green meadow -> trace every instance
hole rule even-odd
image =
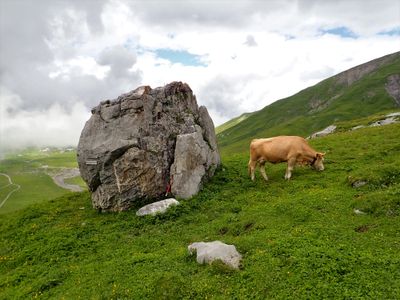
[[[49,174],[55,172],[61,168],[77,168],[76,151],[65,152],[56,150],[52,150],[48,152],[42,152],[38,149],[31,148],[23,151],[20,151],[6,155],[5,159],[0,161],[0,173],[4,173],[11,177],[12,182],[20,186],[19,190],[13,193],[0,209],[0,214],[7,214],[13,211],[28,207],[29,205],[56,198],[68,193],[68,191],[56,185]],[[4,176],[0,176],[0,203],[15,186],[8,186],[8,179]],[[82,178],[78,177],[70,179],[70,183],[84,185]]]
[[[296,168],[290,181],[283,180],[286,164],[266,165],[269,182],[264,182],[258,170],[255,183],[251,181],[247,173],[248,150],[234,151],[223,150],[223,165],[198,195],[169,210],[166,214],[146,217],[136,217],[135,210],[119,213],[99,213],[91,208],[90,195],[86,192],[69,194],[50,200],[43,200],[24,209],[2,215],[0,219],[0,299],[24,299],[28,298],[55,299],[399,299],[400,289],[400,124],[349,131],[345,131],[346,123],[341,123],[344,131],[309,141],[316,150],[326,152],[325,171],[317,172],[307,167]],[[243,257],[241,269],[234,271],[221,264],[200,265],[188,254],[187,247],[192,242],[218,240],[235,245]],[[49,192],[41,191],[44,197],[52,198]],[[52,159],[55,164],[66,158]],[[366,183],[359,187],[352,186],[361,182]]]

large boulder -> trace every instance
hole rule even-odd
[[[196,194],[204,182],[212,176],[220,163],[213,123],[205,107],[198,107],[195,96],[187,84],[180,82],[173,82],[165,86],[153,89],[148,86],[143,86],[123,95],[112,101],[108,100],[101,103],[92,110],[92,116],[87,122],[81,134],[77,152],[80,171],[92,194],[92,203],[95,208],[106,211],[119,211],[129,209],[138,202],[142,203],[147,201],[163,198],[167,192],[178,198],[188,198]]]

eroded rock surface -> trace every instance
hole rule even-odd
[[[393,98],[395,102],[397,107],[400,107],[400,74],[394,74],[389,76],[388,75],[386,86],[385,84],[385,88],[389,95]]]
[[[398,57],[399,53],[397,52],[371,61],[352,68],[348,70],[338,74],[334,76],[337,84],[343,84],[349,86],[363,77],[371,73],[376,70],[383,65],[389,62]]]
[[[123,95],[112,101],[108,100],[101,103],[92,110],[92,115],[82,131],[78,147],[78,160],[81,176],[87,183],[92,195],[93,206],[98,209],[116,211],[128,209],[140,200],[162,199],[171,186],[172,195],[178,198],[189,198],[198,192],[204,182],[212,176],[220,163],[213,123],[205,107],[198,107],[196,99],[187,83],[174,82],[162,87],[152,89],[146,85]]]

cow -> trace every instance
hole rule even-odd
[[[261,173],[266,182],[268,178],[265,172],[265,163],[267,162],[276,163],[287,162],[287,167],[284,179],[289,180],[293,169],[296,164],[308,164],[318,171],[323,171],[324,167],[323,162],[325,153],[317,152],[313,149],[312,149],[304,138],[297,136],[278,136],[269,138],[255,139],[252,140],[250,146],[250,159],[248,165],[248,170],[252,180],[254,181],[255,177],[255,169],[258,163],[259,164]]]

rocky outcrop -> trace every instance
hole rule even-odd
[[[397,118],[393,117],[388,117],[385,119],[383,119],[375,122],[368,126],[370,127],[374,127],[387,125],[399,122],[397,120]]]
[[[400,74],[395,74],[388,76],[387,81],[385,85],[385,88],[388,93],[394,100],[397,107],[400,107]]]
[[[387,125],[397,123],[400,121],[399,116],[400,116],[400,112],[394,112],[381,117],[381,119],[374,122],[368,125],[359,125],[352,128],[351,130],[356,130],[367,127],[375,127]]]
[[[128,209],[138,203],[163,198],[168,191],[177,198],[188,198],[197,193],[204,182],[212,176],[220,163],[213,123],[205,107],[198,107],[195,97],[187,84],[180,82],[174,82],[162,87],[152,89],[148,86],[140,87],[111,101],[106,100],[92,110],[92,116],[87,122],[81,134],[77,152],[80,171],[92,194],[93,207],[103,210],[118,211]]]
[[[358,125],[350,129],[352,130],[352,131],[368,127],[374,127],[387,125],[396,123],[400,122],[400,112],[394,112],[381,117],[380,119],[368,125]],[[321,137],[334,133],[337,128],[337,126],[335,125],[331,125],[320,131],[314,133],[310,135],[307,139],[318,138],[316,137]]]
[[[334,77],[336,81],[336,84],[340,84],[342,85],[349,86],[360,79],[376,70],[381,66],[395,59],[399,56],[399,52],[396,52],[371,61],[352,68],[336,75]]]

